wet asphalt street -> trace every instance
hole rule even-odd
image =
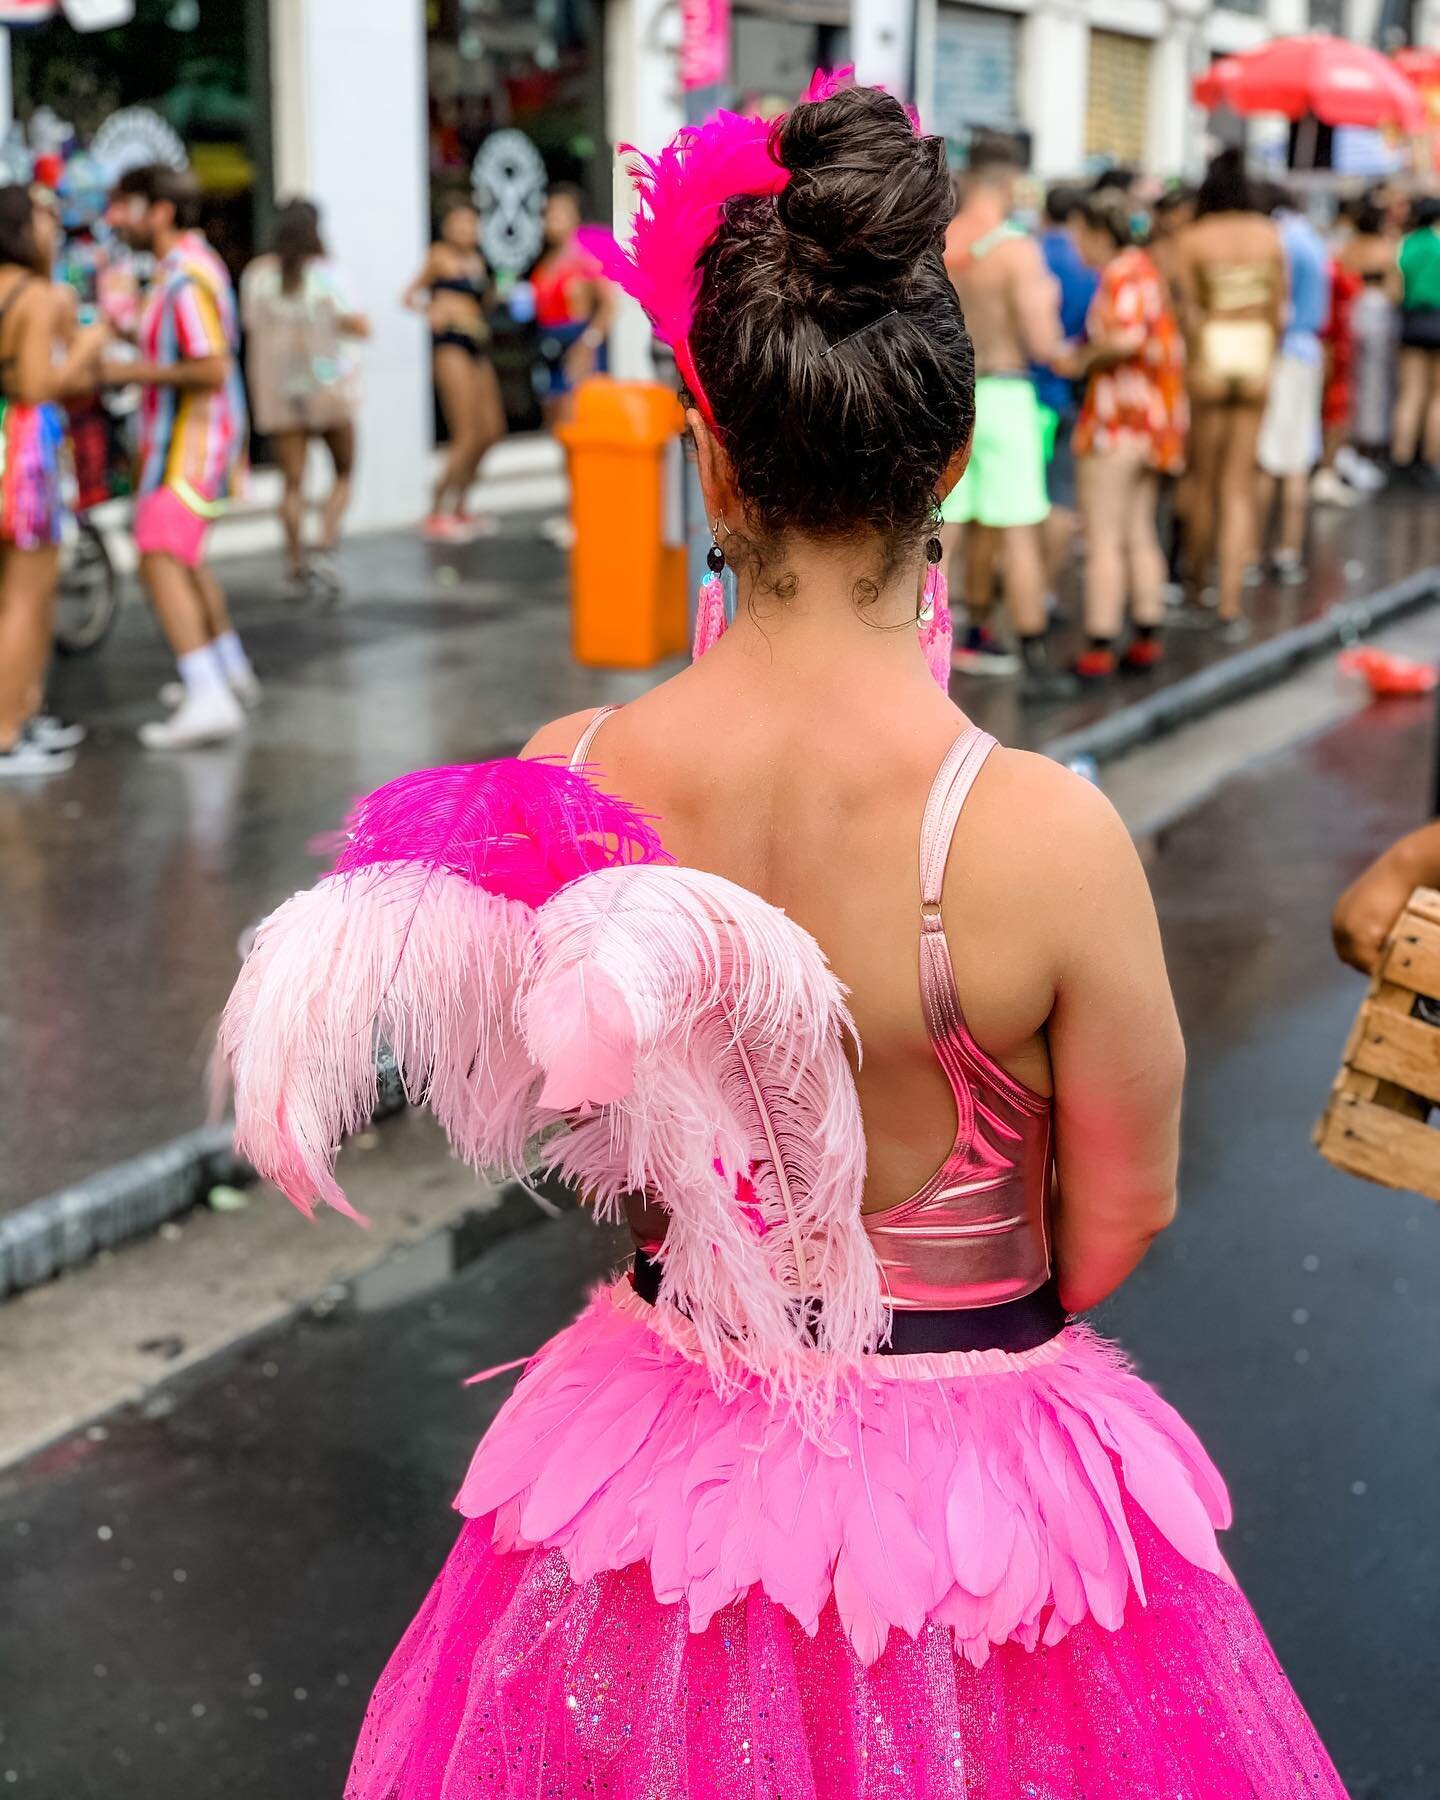
[[[1333,894],[1378,847],[1425,815],[1432,707],[1404,701],[1362,713],[1331,733],[1240,774],[1147,847],[1191,1054],[1181,1220],[1100,1319],[1199,1430],[1232,1485],[1238,1516],[1226,1550],[1357,1800],[1435,1800],[1440,1793],[1440,1720],[1434,1643],[1440,1600],[1435,1494],[1440,1490],[1440,1208],[1346,1179],[1319,1161],[1308,1142],[1360,994],[1360,981],[1331,962],[1326,923]],[[454,1536],[448,1502],[507,1382],[463,1389],[467,1372],[525,1353],[565,1320],[619,1247],[573,1215],[521,1231],[450,1278],[377,1308],[366,1294],[247,1346],[0,1477],[0,1791],[46,1800],[336,1800],[369,1686]]]

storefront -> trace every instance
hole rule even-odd
[[[432,208],[471,192],[483,146],[496,132],[520,132],[538,154],[537,179],[579,185],[593,209],[610,203],[609,152],[604,148],[603,8],[599,0],[446,0],[428,0],[426,19],[429,160]],[[528,246],[524,238],[515,245],[517,255]]]
[[[611,158],[604,140],[603,7],[600,0],[427,0],[426,38],[429,198],[434,222],[453,200],[473,200],[483,213],[482,248],[502,296],[532,268],[543,247],[541,220],[547,188],[560,181],[579,187],[588,217],[609,217]],[[502,309],[493,318],[495,362],[512,431],[534,428],[540,420],[532,379],[536,350],[534,330]]]
[[[1142,167],[1146,158],[1152,47],[1149,39],[1108,30],[1091,29],[1089,44],[1089,65],[1085,118],[1085,156],[1091,169],[1113,166]]]
[[[935,21],[932,129],[945,137],[951,161],[963,166],[972,134],[978,129],[1017,134],[1021,124],[1017,87],[1020,49],[1020,19],[1013,13],[970,6],[945,4],[938,7]]]
[[[204,0],[202,30],[202,0],[136,0],[132,21],[109,30],[78,32],[63,15],[8,31],[14,133],[9,154],[58,152],[71,168],[74,214],[122,168],[148,160],[187,162],[201,184],[207,233],[233,270],[238,271],[264,239],[272,197],[268,0]]]
[[[773,0],[768,4],[736,4],[731,11],[731,94],[738,108],[767,114],[782,111],[805,87],[816,67],[838,67],[850,62],[850,0]]]

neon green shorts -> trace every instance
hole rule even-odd
[[[976,379],[976,420],[971,458],[965,474],[942,504],[942,517],[946,523],[978,523],[998,530],[1039,524],[1050,512],[1045,479],[1045,437],[1041,408],[1029,377],[991,375]]]

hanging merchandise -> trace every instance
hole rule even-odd
[[[155,163],[176,169],[188,168],[188,158],[183,142],[166,120],[147,106],[124,107],[108,117],[96,132],[90,148],[93,158],[112,182],[129,169]]]
[[[681,86],[686,91],[721,86],[729,79],[731,26],[729,0],[682,0]]]

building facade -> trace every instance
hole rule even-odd
[[[136,0],[132,24],[81,36],[62,18],[0,34],[0,134],[12,152],[88,143],[122,128],[182,143],[206,191],[211,227],[234,265],[264,243],[276,197],[305,193],[322,205],[327,236],[375,330],[365,358],[363,445],[354,518],[358,529],[403,524],[423,512],[436,428],[425,323],[398,305],[444,197],[478,190],[487,215],[487,245],[503,279],[520,278],[538,246],[538,215],[548,181],[575,182],[593,217],[623,216],[630,193],[612,146],[658,147],[685,119],[680,81],[680,0],[203,0]],[[1189,100],[1192,80],[1211,58],[1277,35],[1323,26],[1373,43],[1386,0],[1245,0],[1217,8],[1196,0],[878,0],[731,0],[728,101],[764,107],[792,98],[814,67],[856,60],[862,76],[913,91],[928,127],[945,134],[958,161],[973,130],[991,126],[1021,133],[1042,180],[1128,163],[1158,175],[1194,175],[1204,152],[1204,120]],[[616,325],[612,367],[628,376],[651,371],[651,338],[644,319],[627,306]],[[498,352],[513,424],[524,431],[528,369],[501,316]],[[1412,0],[1411,37],[1440,44],[1440,0]],[[493,459],[496,469],[545,459],[533,440],[514,440]]]
[[[1201,0],[950,0],[920,0],[916,97],[931,128],[944,134],[958,158],[970,133],[979,126],[1016,131],[1029,141],[1032,169],[1042,180],[1095,172],[1117,163],[1159,176],[1195,177],[1202,165],[1205,142],[1204,117],[1191,101],[1192,82],[1214,58],[1252,47],[1270,38],[1319,29],[1374,44],[1385,0],[1251,0],[1212,7]],[[1413,40],[1425,44],[1440,41],[1440,5],[1422,0],[1413,9]]]

